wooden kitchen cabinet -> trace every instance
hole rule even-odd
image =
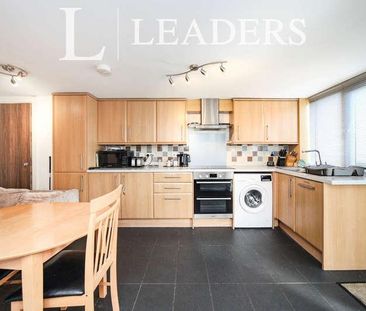
[[[168,218],[174,219],[185,218],[193,218],[193,197],[192,193],[178,193],[174,194],[170,193],[158,193],[160,194],[154,193],[154,218],[161,218],[159,219]]]
[[[234,112],[233,117],[233,128],[232,143],[277,143],[298,144],[298,104],[297,100],[233,100],[233,107]]]
[[[95,166],[95,152],[97,149],[96,138],[97,140],[97,103],[95,99],[88,95],[53,95],[53,172],[61,173],[72,172],[85,172],[88,167]]]
[[[79,191],[79,198],[81,202],[87,202],[88,200],[88,174],[84,173],[54,173],[53,176],[53,189],[56,190],[63,190],[78,189]]]
[[[122,219],[144,219],[153,218],[153,173],[125,173],[121,175],[121,178],[124,178],[124,192],[122,196]]]
[[[277,183],[277,197],[278,219],[283,223],[290,228],[295,231],[295,177],[290,176],[282,174],[278,174]]]
[[[186,142],[186,100],[158,100],[157,103],[157,117],[156,121],[157,127],[157,142],[162,143],[176,143],[181,144]]]
[[[127,104],[127,100],[102,100],[98,102],[98,144],[111,144],[126,143],[126,132],[127,124],[126,120]]]
[[[316,182],[300,178],[295,178],[295,194],[296,224],[295,222],[296,233],[298,234],[314,246],[321,251],[323,248],[323,184]]]
[[[127,142],[130,143],[147,144],[156,142],[156,100],[132,100],[127,102]]]
[[[117,173],[89,173],[88,180],[89,200],[91,200],[108,193],[116,189],[121,183],[121,174]]]
[[[270,143],[281,143],[296,144],[298,141],[298,104],[297,100],[275,100],[273,101],[263,101],[264,122],[265,132],[265,142]]]
[[[262,101],[252,100],[234,100],[233,103],[234,114],[233,115],[233,132],[232,141],[235,143],[260,143],[264,141],[264,135],[263,106]]]

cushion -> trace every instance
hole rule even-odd
[[[62,191],[31,191],[22,193],[21,197],[19,201],[19,204],[28,204],[42,202],[79,202],[79,192],[76,188],[72,190]]]
[[[70,296],[79,296],[84,294],[85,251],[66,250],[62,251],[45,263],[44,268],[44,298],[52,298]],[[4,302],[22,301],[22,289],[20,288],[6,298]]]

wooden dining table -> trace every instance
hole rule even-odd
[[[89,203],[37,203],[35,204],[19,205],[10,207],[0,208],[0,269],[5,269],[20,270],[22,273],[22,281],[23,303],[24,311],[38,311],[43,310],[43,263],[74,241],[86,235],[87,233],[90,210]]]

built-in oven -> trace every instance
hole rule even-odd
[[[232,186],[233,172],[228,171],[216,172],[209,172],[199,171],[194,173],[194,218],[232,218],[233,203],[232,200]]]

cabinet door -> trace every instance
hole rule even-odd
[[[180,100],[166,100],[162,101],[157,101],[157,142],[162,143],[185,143],[186,139],[186,101]]]
[[[233,142],[238,143],[260,143],[264,141],[264,133],[263,112],[263,108],[262,101],[248,100],[234,100],[234,117],[233,126],[234,124]]]
[[[123,100],[110,100],[106,101],[98,101],[98,143],[126,143],[126,118],[127,102]]]
[[[164,193],[154,194],[154,217],[157,218],[193,218],[193,195],[189,193],[183,193],[171,194],[173,193],[166,194]]]
[[[278,219],[283,223],[293,230],[295,230],[295,181],[293,177],[286,175],[282,174],[278,174]]]
[[[127,141],[130,143],[151,143],[156,142],[156,101],[148,100],[142,101],[127,101]]]
[[[320,250],[322,250],[323,242],[323,185],[320,183],[298,178],[296,178],[296,190],[295,194],[296,202],[296,232],[314,246]]]
[[[88,201],[88,180],[87,182],[88,175],[85,173],[54,173],[53,176],[53,189],[56,190],[63,190],[78,189],[79,191],[79,197],[81,202],[85,202]]]
[[[120,174],[116,173],[90,173],[88,177],[89,200],[91,200],[108,193],[116,189],[121,182],[120,179]]]
[[[123,174],[124,182],[124,189],[122,207],[122,219],[140,219],[153,218],[153,173],[127,173]]]
[[[265,130],[265,141],[269,143],[298,143],[298,104],[296,100],[288,101],[277,100],[275,101],[263,101],[264,120]]]
[[[54,96],[53,103],[53,164],[54,172],[83,172],[86,168],[86,96],[61,96]]]

